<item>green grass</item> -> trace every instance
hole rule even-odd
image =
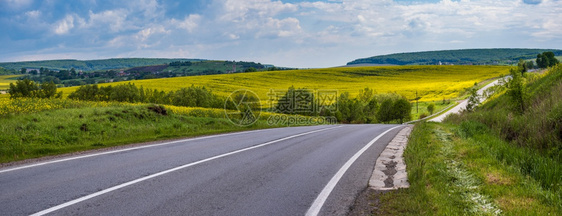
[[[561,211],[560,192],[543,187],[539,181],[525,174],[520,167],[505,161],[500,155],[527,154],[524,150],[520,149],[509,148],[509,144],[502,141],[485,131],[468,126],[447,125],[434,123],[420,123],[414,128],[404,155],[406,161],[410,188],[390,192],[380,196],[379,213],[385,215],[493,215],[497,213],[508,215],[555,215]],[[531,155],[545,159],[540,155]]]
[[[542,75],[533,75],[536,76],[545,76],[538,79],[527,76],[529,84],[527,86],[528,97],[526,101],[526,108],[525,112],[521,114],[516,111],[511,103],[508,95],[502,94],[489,101],[480,107],[473,113],[465,113],[462,115],[449,117],[449,122],[460,124],[465,121],[474,121],[482,123],[491,129],[496,135],[518,147],[533,149],[562,163],[562,67],[557,67]]]
[[[422,114],[426,114],[424,115],[427,116],[431,115],[427,109],[427,108],[431,103],[435,104],[434,114],[439,112],[451,105],[455,101],[451,101],[451,103],[440,101],[432,101],[428,102],[419,102],[418,106],[418,110],[416,107],[416,103],[414,102],[413,101],[412,111],[411,109],[412,120],[418,120]]]
[[[505,215],[559,215],[562,209],[562,68],[560,65],[543,74],[526,74],[528,94],[524,112],[520,113],[515,110],[508,95],[500,93],[471,113],[466,112],[448,117],[446,124],[428,123],[418,124],[412,133],[405,155],[411,188],[388,193],[381,197],[381,210],[382,214],[433,215],[493,214],[497,208]],[[478,213],[479,209],[494,211]]]
[[[114,146],[126,144],[174,138],[195,136],[245,130],[250,130],[274,127],[279,127],[279,125],[269,125],[265,120],[261,120],[248,127],[235,126],[225,118],[200,117],[189,115],[170,114],[165,116],[149,110],[147,105],[119,105],[121,106],[97,107],[88,107],[50,110],[34,113],[3,116],[0,121],[0,163],[39,157]]]

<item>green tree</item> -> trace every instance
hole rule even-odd
[[[526,64],[527,69],[534,69],[535,67],[535,65],[533,61],[527,61]]]
[[[359,91],[359,96],[358,96],[360,101],[364,103],[368,103],[374,95],[374,90],[370,89],[367,87]]]
[[[53,97],[57,98],[61,98],[62,96],[62,92],[59,92],[57,95],[57,87],[55,83],[51,81],[52,82],[45,82],[41,84],[41,89],[39,94],[38,97],[43,98],[53,98]]]
[[[555,54],[552,52],[543,52],[542,54],[538,54],[537,57],[536,62],[538,67],[540,68],[544,68],[551,67],[559,63],[559,60],[555,58]]]
[[[431,116],[432,113],[433,115],[433,113],[435,109],[435,105],[436,104],[432,103],[428,105],[427,109]]]
[[[257,69],[253,67],[250,67],[246,69],[245,72],[256,72],[257,70]]]
[[[523,59],[520,59],[518,63],[518,68],[519,70],[522,74],[528,71],[527,64]]]
[[[23,97],[36,97],[36,94],[39,89],[39,86],[34,82],[28,79],[23,79],[25,80],[20,80],[16,81],[16,84],[10,83],[10,87],[8,91],[9,94],[11,99]]]
[[[376,123],[376,116],[379,104],[378,103],[377,99],[374,97],[364,106],[363,112],[365,116],[366,120],[366,123]]]
[[[512,104],[514,108],[517,112],[521,113],[525,112],[526,102],[528,96],[526,87],[525,80],[518,71],[517,71],[513,69],[510,70],[512,78],[508,83],[507,95],[510,97],[511,104]]]
[[[50,98],[55,97],[59,98],[62,97],[62,92],[56,93],[57,87],[53,82],[46,82],[40,85],[39,85],[32,81],[28,79],[23,79],[25,80],[20,80],[16,81],[16,84],[10,83],[10,87],[8,91],[11,99],[26,97],[29,98]]]
[[[395,101],[394,102],[392,107],[393,111],[393,120],[395,119],[399,120],[400,125],[401,124],[406,121],[409,121],[411,118],[411,112],[412,106],[408,100],[404,97],[401,97],[401,98]]]
[[[93,85],[87,85],[81,86],[75,91],[71,93],[68,97],[69,99],[78,100],[94,101],[98,101],[102,100],[101,95],[102,93],[98,87],[99,86],[95,84]]]
[[[132,103],[137,102],[139,101],[140,95],[138,89],[134,84],[130,83],[127,84],[115,86],[111,92],[109,96],[110,101],[128,102]]]
[[[392,99],[388,98],[386,99],[384,99],[380,106],[378,111],[377,112],[377,118],[380,122],[384,123],[392,121],[394,119],[393,116],[393,103]]]
[[[469,90],[470,96],[469,96],[466,108],[467,111],[472,112],[480,102],[480,96],[478,93],[478,89],[476,84],[471,88]],[[521,75],[521,73],[517,73],[520,75]]]

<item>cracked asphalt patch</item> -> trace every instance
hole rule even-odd
[[[409,126],[401,130],[386,147],[377,160],[373,173],[369,182],[369,188],[376,190],[394,190],[400,188],[408,188],[409,184],[407,180],[406,165],[403,158],[403,153],[408,141],[409,136],[413,126]]]

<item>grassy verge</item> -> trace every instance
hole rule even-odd
[[[519,160],[524,160],[523,155],[536,158],[531,165],[539,167],[544,170],[555,169],[559,172],[560,168],[555,166],[557,162],[537,154],[528,153],[526,149],[512,147],[508,144],[490,133],[486,128],[479,124],[449,125],[433,123],[424,123],[416,126],[411,135],[410,141],[405,152],[410,188],[390,192],[380,196],[379,214],[386,215],[492,215],[500,214],[511,215],[557,215],[562,209],[561,192],[554,187],[547,187],[541,182],[550,175],[546,173],[535,176],[530,175],[525,171],[526,165],[513,162],[512,156],[520,155]]]
[[[120,104],[100,107],[76,107],[46,110],[38,112],[4,115],[0,120],[0,163],[8,162],[26,159],[108,147],[126,144],[182,137],[188,137],[220,133],[276,127],[283,125],[269,125],[265,119],[261,119],[251,126],[245,127],[236,126],[224,118],[217,117],[218,113],[213,110],[191,108],[183,113],[171,108],[166,116],[150,109],[151,105]],[[224,115],[224,110],[220,114]]]
[[[422,115],[429,116],[430,114],[428,110],[427,109],[428,106],[433,103],[435,105],[434,112],[432,113],[437,113],[448,107],[451,103],[455,103],[454,101],[443,103],[443,101],[437,101],[433,102],[419,102],[418,107],[416,107],[416,103],[414,101],[412,104],[412,108],[411,112],[412,120],[418,120]]]

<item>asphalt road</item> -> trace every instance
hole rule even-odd
[[[429,121],[434,122],[442,122],[448,115],[453,114],[459,113],[466,109],[466,108],[468,104],[468,100],[463,100],[456,106],[452,108],[446,112],[429,120]],[[497,79],[477,91],[478,95],[480,95],[480,103],[482,103],[486,99],[483,95],[484,91],[491,87],[495,86],[499,83],[500,79]]]
[[[360,191],[366,188],[377,158],[389,142],[403,126],[391,125],[332,125],[324,126],[281,128],[203,137],[153,145],[148,145],[122,150],[83,155],[72,158],[62,158],[0,169],[0,215],[27,215],[36,213],[58,215],[306,215],[345,215]]]

